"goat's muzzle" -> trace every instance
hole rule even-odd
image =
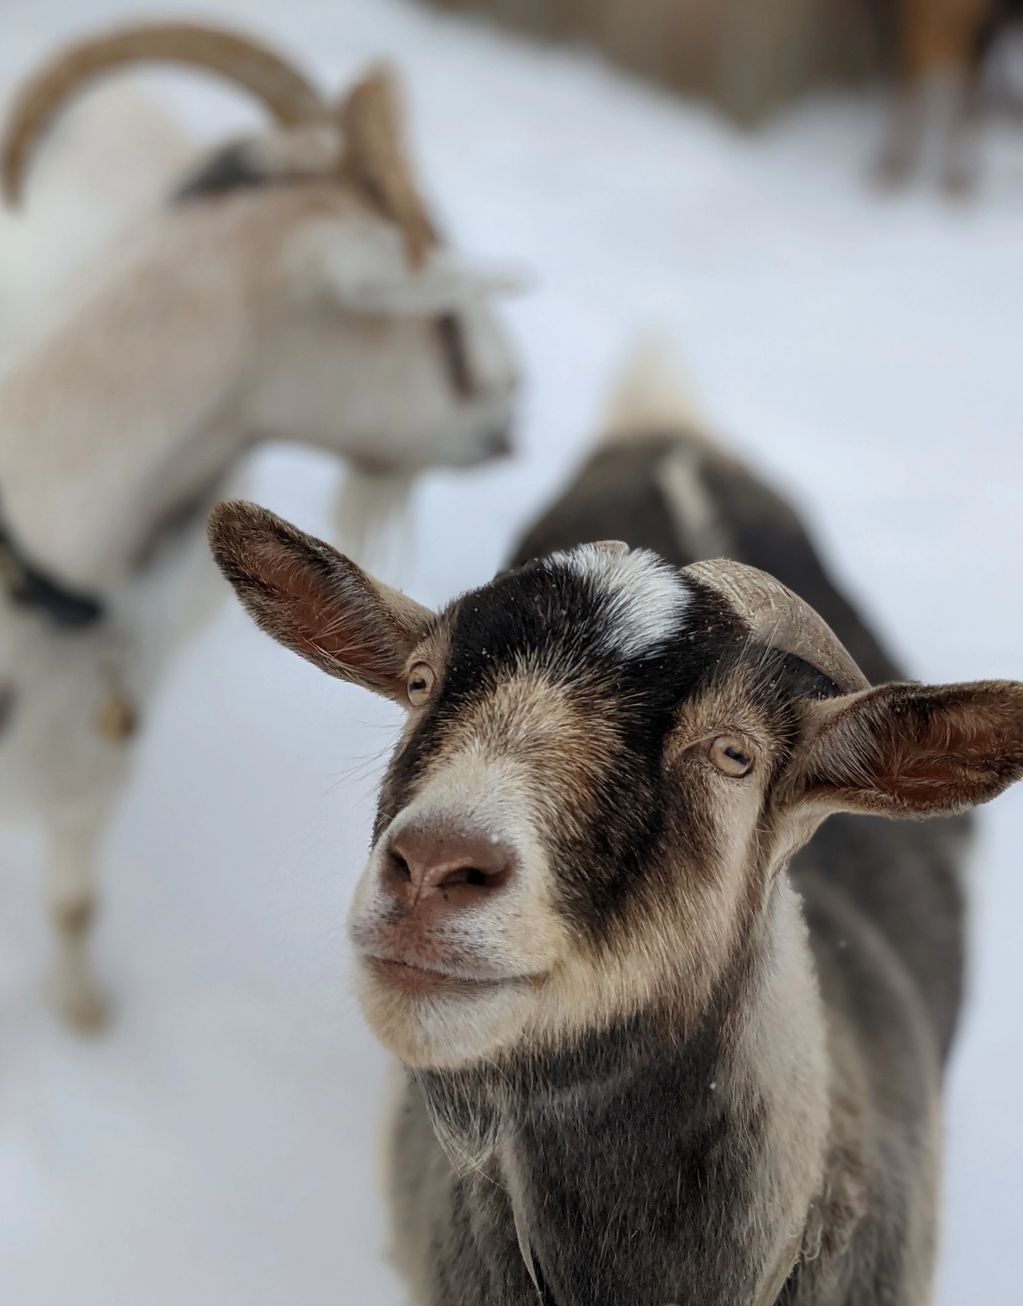
[[[387,843],[381,877],[381,887],[401,911],[422,916],[445,916],[484,905],[491,896],[506,887],[515,873],[515,854],[494,837],[461,831],[434,824],[405,827]]]
[[[452,825],[449,821],[428,820],[405,825],[385,839],[379,851],[376,908],[370,920],[353,924],[353,938],[365,968],[380,982],[414,996],[458,991],[469,997],[473,992],[530,979],[527,975],[510,974],[474,945],[474,928],[484,924],[490,909],[513,888],[519,869],[515,851],[493,835]]]

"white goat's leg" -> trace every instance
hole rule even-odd
[[[876,165],[876,175],[879,182],[887,186],[904,185],[918,164],[930,116],[930,97],[925,79],[916,79],[900,90],[892,110],[885,140]]]
[[[979,69],[964,71],[955,81],[949,93],[952,99],[945,141],[945,156],[943,162],[943,185],[951,195],[968,196],[976,190],[979,174],[979,164],[981,149],[981,131],[984,115],[984,97],[982,77]]]
[[[107,1004],[94,972],[90,949],[91,934],[97,908],[97,849],[106,824],[109,804],[99,803],[93,807],[55,813],[48,832],[48,863],[46,869],[46,896],[49,915],[55,930],[56,954],[52,978],[52,995],[57,1011],[71,1025],[83,1031],[95,1030],[106,1021]]]

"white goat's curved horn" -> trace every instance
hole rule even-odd
[[[4,138],[0,163],[4,193],[11,204],[20,201],[29,162],[58,114],[84,85],[105,73],[128,64],[152,61],[170,62],[207,69],[246,89],[269,108],[275,119],[283,125],[293,125],[322,115],[327,107],[313,85],[287,60],[251,38],[198,24],[162,23],[132,27],[82,41],[59,53],[29,79],[15,99]]]
[[[430,248],[439,243],[438,233],[421,197],[406,151],[401,128],[400,86],[396,72],[387,65],[376,65],[339,103],[336,110],[345,138],[340,168],[342,179],[350,182],[363,192],[379,212],[399,225],[403,232],[410,265],[420,267]]]
[[[869,682],[831,628],[813,608],[772,576],[751,566],[730,560],[700,561],[683,569],[682,576],[692,578],[718,592],[750,627],[758,640],[779,651],[797,656],[829,678],[841,690],[846,693],[868,688]]]

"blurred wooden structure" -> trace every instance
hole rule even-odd
[[[864,81],[880,72],[889,44],[885,34],[886,18],[893,6],[883,0],[432,0],[447,11],[475,11],[507,26],[550,40],[573,41],[594,46],[619,65],[685,93],[706,97],[740,123],[754,124],[801,93],[818,85]]]

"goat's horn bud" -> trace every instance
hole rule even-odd
[[[869,687],[869,682],[837,636],[813,608],[772,576],[753,567],[730,560],[701,561],[684,568],[682,574],[718,592],[750,627],[754,636],[763,644],[800,658],[823,674],[845,694]]]

